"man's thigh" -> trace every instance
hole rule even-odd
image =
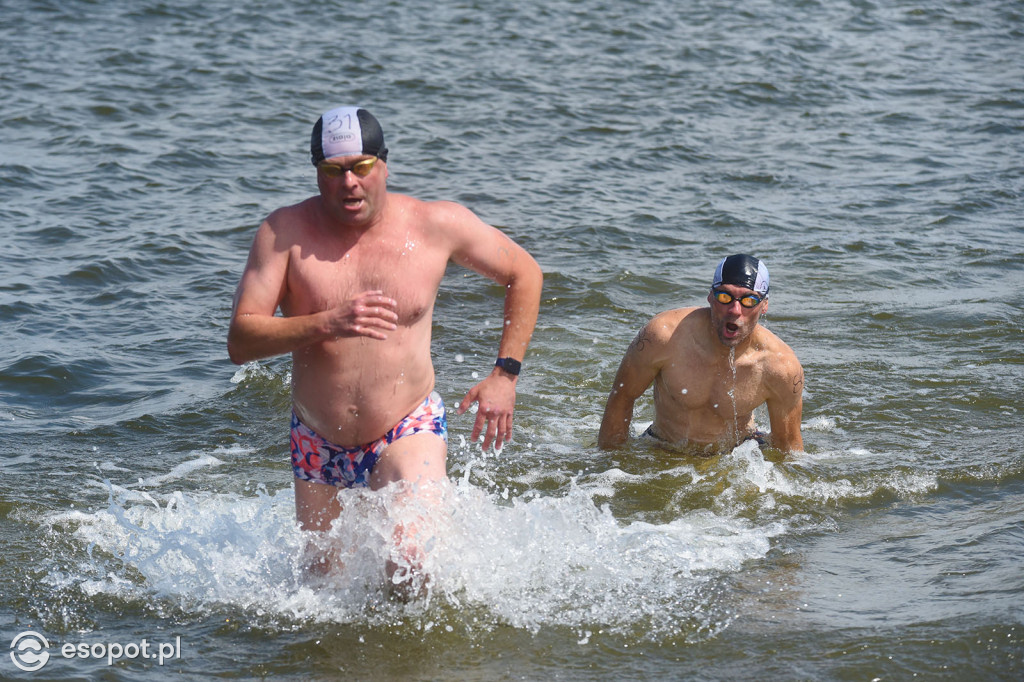
[[[335,486],[307,481],[295,477],[295,494],[296,516],[301,529],[305,531],[326,531],[330,529],[332,523],[341,514],[341,504],[338,498],[338,494],[341,489]]]
[[[398,439],[386,447],[381,454],[370,477],[370,487],[375,490],[397,481],[406,481],[413,483],[444,480],[447,476],[446,464],[447,444],[440,436],[431,432],[422,432]]]

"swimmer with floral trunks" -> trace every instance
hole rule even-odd
[[[653,383],[654,421],[644,434],[671,449],[698,454],[714,454],[731,448],[746,440],[754,440],[786,453],[803,449],[801,430],[803,370],[794,352],[774,334],[758,323],[768,306],[769,274],[764,261],[741,253],[720,260],[707,297],[709,307],[673,309],[657,315],[641,329],[623,356],[608,399],[597,441],[601,448],[615,448],[627,443],[635,402]],[[766,404],[771,428],[769,435],[756,430],[752,414],[756,407]]]
[[[300,421],[296,413],[292,412],[290,445],[292,466],[295,477],[304,481],[341,487],[368,487],[374,467],[384,450],[398,439],[420,433],[433,433],[447,443],[447,420],[445,407],[439,393],[432,393],[412,412],[380,438],[363,445],[352,447],[339,446],[328,441]]]
[[[449,261],[478,272],[505,287],[504,320],[495,366],[459,403],[458,415],[478,403],[471,439],[483,438],[483,448],[500,447],[510,438],[519,370],[537,319],[542,282],[540,266],[521,246],[458,203],[421,200],[388,191],[388,151],[379,121],[363,108],[339,107],[322,114],[313,128],[310,147],[319,193],[271,213],[256,232],[235,297],[228,339],[229,356],[239,364],[284,353],[292,354],[292,452],[297,520],[304,531],[328,531],[341,511],[343,487],[364,486],[376,490],[393,483],[408,483],[413,494],[447,478],[446,411],[436,392],[430,345],[434,302]]]

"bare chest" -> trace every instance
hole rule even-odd
[[[312,313],[337,307],[362,292],[379,290],[396,301],[400,325],[411,326],[431,310],[447,264],[447,256],[429,247],[417,238],[407,235],[373,240],[363,240],[349,246],[325,246],[315,249],[294,249],[289,262],[288,288],[282,303],[282,311],[288,315]]]
[[[710,363],[699,357],[685,355],[674,359],[663,367],[655,382],[658,401],[671,405],[676,410],[695,411],[702,410],[746,414],[751,412],[766,399],[760,370],[756,363]]]

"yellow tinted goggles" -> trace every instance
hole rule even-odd
[[[367,177],[373,169],[378,160],[376,157],[371,158],[358,161],[348,166],[344,166],[325,162],[322,162],[316,166],[325,176],[334,178],[344,176],[346,172],[350,171],[359,177]]]
[[[723,290],[712,289],[712,295],[718,303],[725,305],[729,305],[737,299],[744,308],[753,308],[762,302],[763,298],[753,293],[743,295],[738,298]]]

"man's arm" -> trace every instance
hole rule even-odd
[[[644,393],[654,380],[658,371],[655,348],[658,342],[651,330],[652,326],[649,322],[638,333],[627,350],[617,371],[612,388],[607,401],[598,437],[598,445],[603,449],[611,449],[623,445],[628,439],[635,401]]]
[[[771,374],[772,384],[769,388],[769,397],[767,403],[771,429],[769,440],[770,446],[784,452],[798,452],[804,450],[801,431],[802,407],[802,396],[804,385],[804,376],[802,368],[794,353],[787,347],[775,371]]]
[[[313,343],[342,336],[362,335],[377,339],[386,339],[386,332],[397,329],[396,302],[379,291],[363,292],[338,308],[293,317],[276,317],[275,312],[287,293],[288,249],[277,246],[281,241],[273,225],[274,215],[258,228],[246,266],[235,295],[227,345],[230,358],[236,364],[290,352]]]
[[[447,202],[437,202],[435,208],[449,235],[453,240],[452,260],[489,278],[505,287],[504,322],[497,356],[523,360],[538,317],[543,278],[541,268],[530,254],[499,230],[484,223],[466,208]],[[483,449],[487,449],[491,444],[500,449],[505,442],[511,439],[517,377],[495,366],[489,376],[470,389],[459,405],[458,414],[463,414],[473,402],[478,402],[478,410],[471,437],[475,441],[484,433]]]

